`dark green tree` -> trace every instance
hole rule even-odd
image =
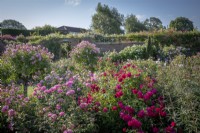
[[[56,27],[54,27],[50,25],[45,25],[41,27],[39,26],[35,27],[31,30],[33,30],[39,35],[46,35],[57,32],[57,31]]]
[[[144,23],[145,27],[150,31],[154,30],[158,30],[162,28],[163,28],[162,21],[158,18],[154,17],[150,17],[150,18],[145,20]]]
[[[96,32],[104,34],[118,34],[123,33],[123,30],[121,29],[122,23],[123,25],[124,16],[118,12],[119,11],[115,8],[111,8],[106,5],[102,5],[101,3],[98,3],[96,10],[96,12],[92,17],[92,23],[91,28]]]
[[[139,21],[135,15],[131,14],[132,15],[128,15],[125,20],[125,23],[124,24],[126,33],[137,32],[146,30],[145,25]]]
[[[193,22],[187,18],[183,17],[177,17],[176,19],[171,21],[169,27],[174,29],[178,31],[192,31],[194,28]]]
[[[3,20],[5,21],[1,22],[0,26],[1,24],[2,29],[16,29],[25,30],[26,28],[23,24],[15,20],[9,19],[7,20]]]

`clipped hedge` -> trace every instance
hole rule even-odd
[[[27,36],[31,35],[31,33],[35,32],[31,30],[26,30],[12,29],[2,29],[2,34],[4,35],[8,34],[13,36],[17,36],[21,34],[25,36]]]
[[[180,46],[193,49],[194,51],[197,47],[198,48],[197,51],[199,51],[200,49],[200,32],[196,31],[188,32],[177,32],[169,30],[165,31],[155,32],[148,33],[150,32],[132,33],[124,35],[117,35],[103,36],[97,35],[99,36],[95,36],[94,41],[97,42],[135,42],[143,42],[149,38],[147,37],[151,37],[157,44],[160,44],[164,46],[169,46],[171,45]]]
[[[50,31],[44,30],[40,29],[42,30],[27,30],[13,29],[2,29],[2,33],[3,35],[8,34],[14,36],[22,35],[26,36],[30,36],[31,34],[36,33],[38,35],[44,36],[52,33],[59,32],[58,30],[54,31]]]

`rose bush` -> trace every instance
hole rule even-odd
[[[39,46],[41,45],[35,46],[34,46],[27,44],[23,44],[19,45],[10,45],[3,54],[2,60],[5,60],[4,63],[8,62],[9,63],[12,65],[15,71],[16,79],[16,81],[23,83],[24,87],[24,95],[27,95],[27,88],[28,82],[32,82],[31,81],[40,79],[46,74],[44,73],[48,73],[50,69],[50,64],[52,57],[53,59],[53,54],[51,54],[46,48]]]
[[[47,75],[44,79],[44,80],[40,82],[34,90],[33,94],[37,99],[38,100],[37,109],[39,113],[41,123],[39,128],[43,130],[41,131],[52,132],[61,132],[65,133],[80,132],[94,131],[96,129],[94,123],[94,115],[81,109],[88,105],[84,105],[79,103],[79,98],[83,94],[82,91],[81,86],[79,82],[78,76],[72,76],[72,72],[67,72],[61,75],[59,75],[55,72],[51,72],[51,74]]]
[[[34,98],[30,97],[25,97],[21,92],[20,88],[13,84],[6,87],[2,86],[0,86],[0,119],[0,130],[3,132],[31,132],[29,131],[37,132],[38,130],[37,125],[39,125],[39,123],[37,123],[37,120],[35,108],[35,102]],[[30,109],[31,107],[31,111]]]
[[[92,71],[96,70],[95,69],[95,66],[97,62],[98,58],[98,55],[100,52],[99,48],[96,47],[95,44],[93,44],[87,41],[83,41],[80,43],[73,49],[72,50],[70,54],[70,56],[74,62],[78,65],[79,69],[81,68],[82,70],[82,68],[87,70],[88,69]]]
[[[168,114],[166,112],[164,100],[162,96],[155,87],[156,79],[149,77],[147,73],[143,72],[140,68],[132,64],[126,64],[118,71],[106,71],[102,73],[97,75],[97,80],[89,83],[87,85],[91,91],[87,95],[89,96],[86,101],[90,109],[97,112],[97,123],[100,127],[100,132],[110,132],[108,131],[121,132],[122,130],[125,132],[132,132],[134,131],[139,132],[143,132],[150,131],[155,133],[158,132],[176,132],[176,128],[173,120],[172,123],[166,118]]]

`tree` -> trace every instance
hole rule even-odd
[[[124,23],[126,33],[137,32],[141,31],[146,30],[145,25],[139,21],[135,15],[131,14],[132,15],[128,15],[125,20],[125,25]]]
[[[193,22],[188,19],[189,18],[181,17],[177,17],[176,19],[171,21],[169,27],[174,29],[178,31],[192,31],[194,29]]]
[[[110,8],[106,5],[101,5],[101,3],[98,3],[96,10],[96,15],[95,13],[92,17],[92,26],[91,26],[94,31],[99,33],[106,34],[118,34],[123,33],[121,27],[123,23],[123,18],[124,18],[122,14],[118,13],[118,10],[115,8]]]
[[[148,30],[152,31],[153,30],[158,30],[162,28],[163,28],[162,21],[158,18],[154,17],[150,17],[150,19],[146,19],[144,22],[144,24]]]
[[[56,27],[54,27],[50,25],[45,25],[41,27],[38,26],[32,29],[33,30],[38,34],[41,35],[47,35],[53,33],[55,33],[57,31]]]
[[[15,20],[9,19],[8,20],[4,20],[1,24],[2,29],[14,29],[25,30],[26,28],[23,24]]]

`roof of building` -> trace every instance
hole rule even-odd
[[[74,27],[64,26],[60,26],[62,27],[58,27],[57,29],[62,31],[75,32],[85,32],[86,30],[86,29]]]

